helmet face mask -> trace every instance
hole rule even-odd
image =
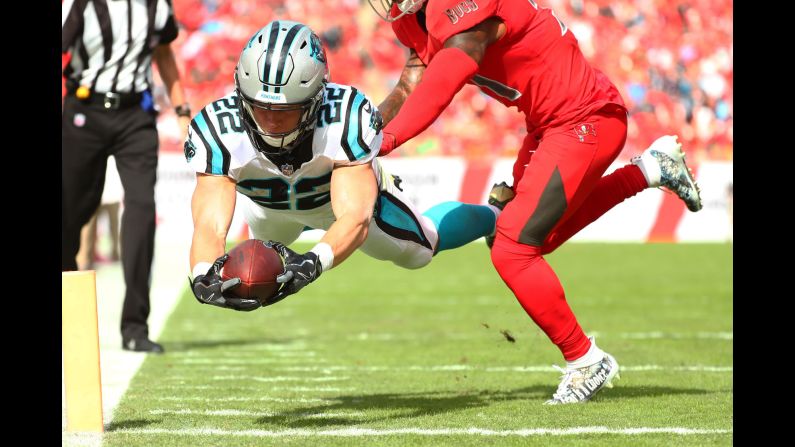
[[[393,22],[408,14],[413,14],[420,11],[426,0],[368,0],[369,4],[378,15],[384,20],[388,22]],[[396,16],[392,17],[390,13],[392,8],[393,4],[397,4],[400,13]]]
[[[288,153],[310,135],[316,122],[317,112],[322,101],[323,89],[314,97],[302,104],[290,104],[286,105],[258,102],[247,97],[237,88],[241,121],[244,129],[248,134],[255,148],[266,155],[283,155]],[[295,126],[291,129],[280,132],[270,132],[263,128],[255,117],[257,109],[278,112],[283,112],[293,110],[302,110]]]
[[[243,50],[235,71],[235,82],[239,112],[244,129],[257,150],[267,155],[284,155],[289,153],[311,134],[315,126],[319,108],[322,102],[328,75],[326,59],[320,40],[307,26],[294,21],[273,21],[253,35]],[[278,111],[301,110],[297,124],[290,130],[268,131],[255,118],[258,110]]]

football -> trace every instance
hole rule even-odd
[[[230,290],[233,295],[243,298],[256,299],[263,303],[274,295],[281,285],[276,282],[276,277],[283,272],[284,268],[280,255],[273,249],[265,245],[262,240],[250,239],[239,244],[228,252],[229,256],[223,267],[221,274],[223,281],[237,277],[241,279],[240,285]]]

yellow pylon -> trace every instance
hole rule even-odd
[[[62,350],[66,398],[67,432],[104,432],[103,421],[97,311],[95,270],[87,271],[62,272]]]

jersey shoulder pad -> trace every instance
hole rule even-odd
[[[448,38],[472,27],[492,16],[497,16],[498,0],[437,0],[429,3],[426,12],[428,33],[441,42],[445,42]]]
[[[335,166],[360,164],[367,163],[377,156],[381,143],[382,137],[381,128],[383,127],[381,115],[376,105],[364,94],[354,87],[337,84],[328,83],[324,100],[319,112],[317,129],[315,135],[315,144],[322,144],[324,148],[323,153],[334,161]]]
[[[242,139],[246,137],[238,114],[235,94],[231,93],[207,105],[192,119],[184,146],[184,151],[187,162],[195,171],[216,175],[229,175],[230,166],[233,162],[233,152],[239,146]]]

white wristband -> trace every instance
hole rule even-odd
[[[324,242],[320,242],[311,249],[310,251],[316,254],[318,257],[322,267],[322,271],[324,272],[332,268],[333,264],[334,256],[333,251],[330,245]]]
[[[192,270],[192,278],[196,279],[195,278],[199,275],[203,275],[206,274],[208,270],[212,267],[212,264],[207,262],[200,262],[194,266]]]

